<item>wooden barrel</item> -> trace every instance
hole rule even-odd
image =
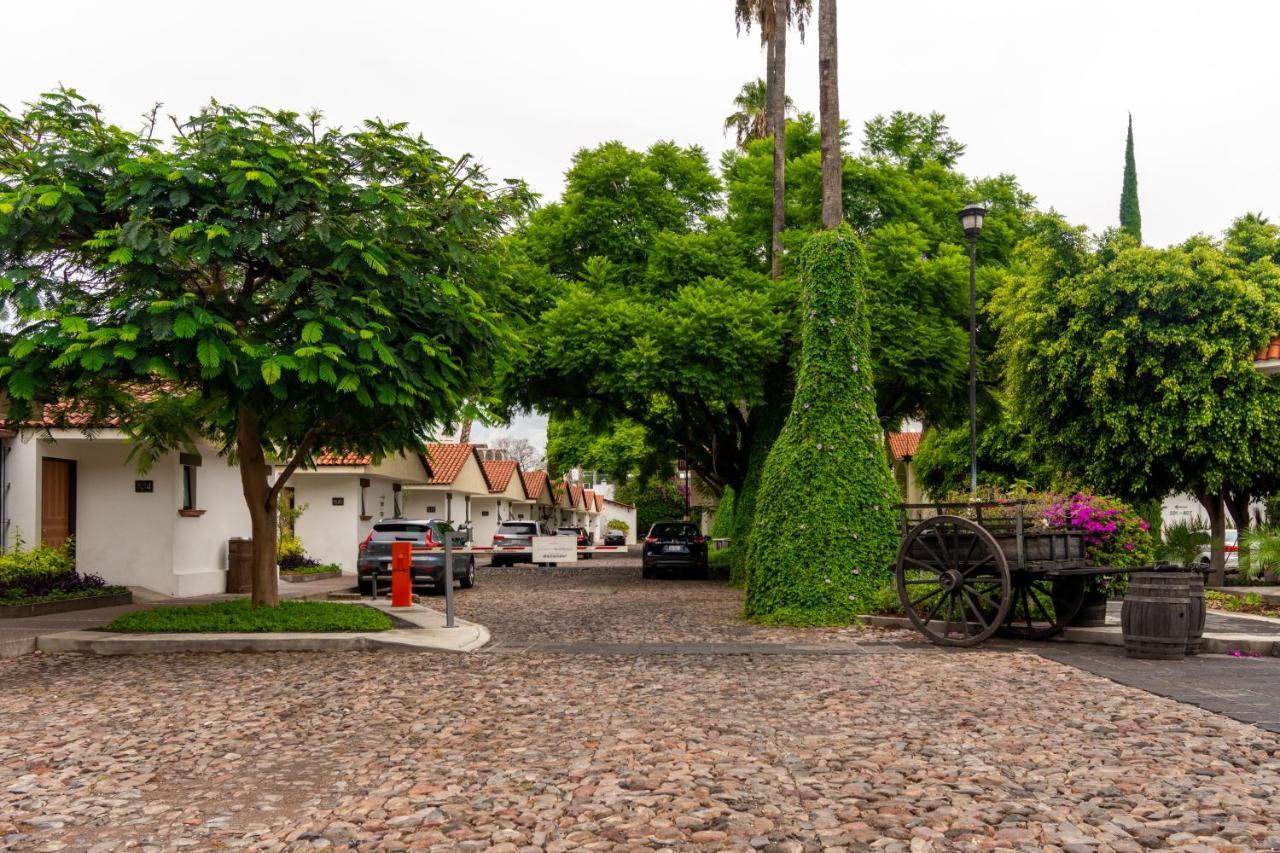
[[[1126,655],[1133,658],[1156,659],[1181,659],[1187,652],[1191,617],[1190,584],[1187,572],[1139,572],[1131,574],[1128,589],[1123,603],[1121,623]]]
[[[1189,615],[1188,636],[1186,655],[1196,655],[1200,653],[1206,617],[1206,604],[1204,592],[1204,574],[1193,570],[1186,573],[1188,579],[1190,611]]]

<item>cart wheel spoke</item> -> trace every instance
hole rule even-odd
[[[909,556],[904,556],[903,560],[914,567],[925,570],[937,575],[942,573],[942,569],[938,568],[933,565]]]

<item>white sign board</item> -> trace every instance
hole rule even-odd
[[[532,541],[532,563],[571,563],[577,561],[577,538],[573,536],[533,536]]]

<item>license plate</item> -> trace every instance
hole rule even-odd
[[[664,553],[670,553],[681,554],[688,553],[688,549],[687,546],[681,545],[667,545],[664,549]]]

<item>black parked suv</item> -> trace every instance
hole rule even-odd
[[[623,531],[616,529],[610,529],[605,532],[603,544],[607,546],[626,546],[626,536]]]
[[[455,530],[448,522],[440,520],[408,520],[396,519],[377,522],[361,546],[357,564],[358,591],[363,595],[372,595],[376,577],[379,594],[389,595],[391,582],[391,551],[393,542],[406,541],[416,546],[443,546],[443,533]],[[413,553],[410,572],[411,582],[414,587],[428,587],[436,594],[444,594],[445,554],[441,551]],[[476,579],[474,555],[459,555],[454,558],[454,578],[464,590],[474,587]]]
[[[583,527],[560,527],[557,531],[557,535],[564,536],[572,536],[576,538],[577,547],[581,548],[593,545],[593,534]],[[586,553],[581,556],[586,559],[592,559],[592,554]]]
[[[699,579],[706,579],[708,575],[707,541],[695,524],[687,522],[660,522],[654,524],[644,542],[642,553],[642,577],[646,579],[653,578],[662,570],[686,570]]]

